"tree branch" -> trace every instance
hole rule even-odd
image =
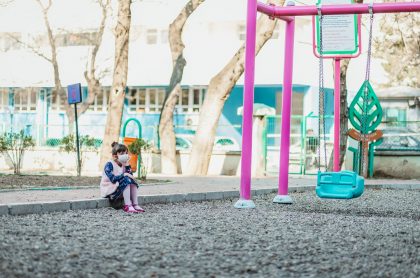
[[[52,63],[52,61],[50,57],[48,57],[36,48],[33,46],[27,43],[26,43],[10,33],[6,33],[6,37],[7,36],[12,39],[16,42],[28,48],[37,55],[51,63]]]

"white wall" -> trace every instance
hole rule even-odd
[[[184,28],[183,38],[186,46],[184,53],[187,60],[182,83],[190,85],[207,85],[212,77],[222,68],[244,42],[238,39],[238,26],[246,21],[246,0],[214,0],[204,2],[190,18]],[[145,41],[146,29],[155,28],[161,31],[165,30],[187,1],[183,0],[163,0],[161,1],[137,1],[132,4],[132,26],[129,61],[128,85],[168,85],[172,66],[169,44],[146,45]],[[27,49],[15,51],[0,52],[0,62],[9,66],[0,68],[0,86],[53,86],[53,76],[50,64]],[[63,28],[72,31],[97,28],[100,17],[98,6],[91,1],[81,0],[55,1],[50,13],[51,23],[56,32]],[[294,76],[294,83],[318,86],[318,61],[312,53],[312,30],[310,17],[300,17],[296,21]],[[39,8],[33,1],[17,0],[8,7],[0,9],[0,32],[24,32],[24,36],[45,32]],[[265,46],[257,58],[255,84],[282,84],[284,45],[284,22],[279,22],[278,27],[280,34],[278,39],[270,40]],[[85,84],[83,73],[90,47],[62,47],[57,51],[63,85],[78,82]],[[103,44],[98,54],[98,64],[101,70],[110,70],[101,82],[105,85],[110,85],[114,56],[114,38],[112,33],[115,23],[116,11],[115,9],[107,25]],[[366,55],[351,61],[348,74],[348,90],[357,90],[363,81]],[[373,67],[371,78],[374,83],[384,81],[384,74],[380,66],[380,61],[375,59],[371,62]],[[325,61],[325,87],[333,87],[332,67],[330,61]],[[42,51],[48,55],[49,47],[45,46]],[[366,43],[366,31],[362,36]],[[237,84],[242,84],[244,79],[240,79]],[[116,9],[116,0],[112,6]]]

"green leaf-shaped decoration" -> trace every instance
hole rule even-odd
[[[371,132],[376,129],[381,122],[383,113],[382,108],[378,99],[372,87],[368,81],[365,81],[361,87],[353,100],[350,105],[349,110],[349,119],[353,126],[363,134],[367,134]],[[365,100],[365,87],[367,90],[367,95]]]

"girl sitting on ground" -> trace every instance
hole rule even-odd
[[[101,196],[107,198],[113,201],[123,196],[124,202],[123,210],[127,213],[135,213],[144,212],[144,209],[139,206],[137,195],[139,186],[132,174],[131,168],[128,162],[129,161],[128,150],[127,146],[114,142],[112,145],[112,159],[105,164],[104,170],[100,184]]]

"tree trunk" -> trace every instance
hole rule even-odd
[[[124,102],[126,85],[127,80],[128,66],[129,37],[129,33],[131,21],[131,12],[130,8],[131,4],[131,0],[119,0],[118,16],[117,23],[115,30],[115,54],[113,80],[110,94],[109,105],[109,109],[107,115],[104,138],[101,150],[100,169],[104,164],[111,156],[111,145],[113,141],[118,141],[120,133]]]
[[[339,164],[341,169],[342,164],[343,166],[346,151],[348,135],[348,114],[347,91],[347,87],[346,82],[347,70],[351,59],[342,59],[340,62],[340,112],[341,110],[340,119],[340,155]],[[332,171],[333,167],[333,152],[332,150],[330,157],[328,165],[328,171]]]
[[[68,120],[69,133],[72,134],[74,130],[74,123],[75,117],[74,110],[71,105],[68,104],[67,99],[67,95],[65,91],[62,86],[59,72],[59,68],[57,58],[57,51],[56,44],[51,27],[48,16],[48,12],[53,2],[50,0],[44,5],[40,0],[36,0],[36,1],[42,9],[44,22],[47,32],[49,42],[51,49],[51,59],[46,59],[51,63],[53,67],[54,81],[54,87],[55,91],[60,97],[60,99],[65,100],[64,104],[65,110]]]
[[[344,162],[346,152],[348,136],[347,131],[348,133],[348,114],[347,91],[347,87],[346,82],[347,70],[351,59],[342,59],[340,65],[340,109],[341,113],[340,116],[340,153],[339,164],[341,169]],[[333,152],[332,150],[327,169],[332,172],[333,166]],[[356,0],[355,2],[359,4],[363,3],[363,0]],[[334,67],[334,61],[333,64]]]
[[[177,17],[169,26],[169,41],[171,50],[173,65],[173,70],[171,75],[170,84],[165,96],[165,98],[160,116],[159,129],[161,156],[161,171],[165,174],[177,174],[176,151],[176,143],[174,130],[173,115],[175,107],[182,90],[180,86],[184,68],[186,64],[186,60],[183,56],[183,50],[185,47],[182,40],[182,34],[183,28],[188,18],[204,0],[190,0],[185,6]]]
[[[349,120],[347,97],[347,87],[346,82],[347,70],[350,62],[350,58],[341,60],[340,75],[340,84],[341,88],[340,95],[340,108],[341,112],[340,119],[340,158],[339,162],[341,167],[343,164],[346,152],[348,136],[347,131],[348,133],[348,118]]]
[[[108,8],[110,4],[110,0],[102,0],[98,1],[99,6],[100,5],[102,13],[102,17],[100,25],[98,31],[98,35],[95,41],[93,41],[93,45],[92,52],[90,56],[90,64],[88,69],[88,66],[84,74],[85,78],[87,82],[88,88],[88,95],[86,100],[81,104],[80,109],[78,109],[78,113],[81,115],[86,112],[90,105],[94,103],[96,97],[101,91],[102,87],[99,80],[95,75],[96,69],[96,57],[102,42],[103,34],[104,33],[106,20],[108,16]]]
[[[194,175],[206,175],[211,157],[216,131],[219,120],[225,101],[229,96],[232,89],[244,71],[245,51],[245,45],[243,45],[236,53],[232,59],[228,63],[218,74],[211,79],[203,105],[200,110],[199,125],[195,136],[187,170],[187,174]],[[267,15],[261,15],[257,22],[256,45],[256,56],[266,42],[271,38],[277,21],[269,19]],[[276,0],[271,2],[278,6],[283,5],[284,0]]]

